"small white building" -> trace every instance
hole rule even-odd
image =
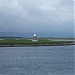
[[[37,38],[36,34],[34,34],[33,37],[32,41],[37,42],[38,41]]]

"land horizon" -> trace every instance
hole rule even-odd
[[[75,45],[75,38],[38,38],[35,40],[39,40],[37,41],[33,41],[32,42],[33,38],[29,38],[17,37],[0,37],[0,47],[23,47],[36,46],[57,46],[70,45]]]

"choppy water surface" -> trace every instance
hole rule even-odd
[[[74,75],[74,46],[52,46],[48,47],[12,47],[0,48],[0,75]]]

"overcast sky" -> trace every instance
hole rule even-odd
[[[73,37],[74,33],[74,0],[0,0],[0,32],[14,32],[29,33],[41,33],[45,34],[43,33],[50,35],[50,36],[54,35],[57,36],[61,37],[59,36],[65,37],[63,36],[69,37]]]

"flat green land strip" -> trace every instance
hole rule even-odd
[[[38,41],[33,41],[30,39],[13,39],[10,38],[6,39],[0,40],[0,45],[38,45],[42,44],[43,45],[48,45],[46,44],[50,45],[53,44],[51,45],[55,44],[57,45],[60,44],[65,44],[74,43],[74,41],[56,41],[52,39],[53,40],[45,39],[38,39]]]

